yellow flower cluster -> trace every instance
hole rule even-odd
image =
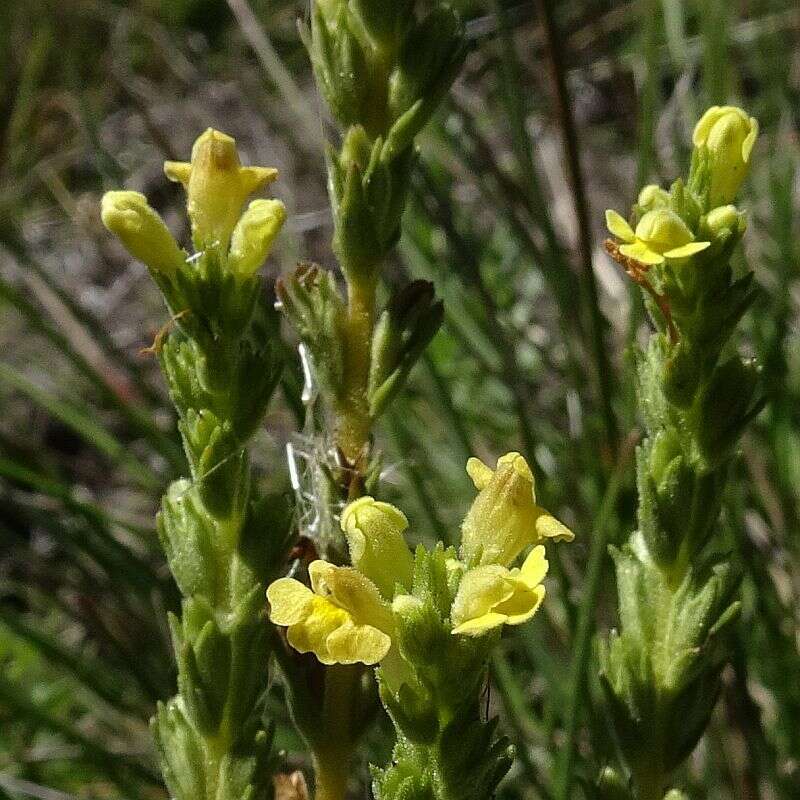
[[[234,138],[209,128],[195,141],[190,162],[165,162],[165,173],[169,179],[184,184],[187,196],[187,212],[191,221],[193,242],[197,253],[214,247],[226,258],[227,268],[239,277],[248,277],[255,273],[267,257],[286,217],[285,207],[280,201],[256,199],[242,212],[247,198],[277,177],[277,169],[261,167],[241,167]],[[131,191],[111,191],[103,195],[101,217],[104,225],[118,237],[129,252],[157,273],[171,277],[188,256],[178,245],[159,214],[150,207],[144,195]]]
[[[694,129],[693,142],[697,152],[705,159],[708,176],[708,206],[711,210],[702,221],[704,232],[714,235],[725,229],[732,230],[741,229],[742,221],[735,207],[730,204],[746,174],[752,149],[758,134],[758,123],[741,109],[733,106],[715,106],[708,109]],[[710,247],[711,241],[696,241],[696,236],[684,219],[670,207],[670,194],[655,184],[642,188],[638,204],[643,214],[634,228],[615,210],[606,210],[606,223],[609,231],[623,243],[619,248],[620,254],[647,266],[659,265],[671,260],[685,259]]]
[[[289,644],[300,652],[313,652],[322,663],[384,663],[393,651],[394,615],[420,602],[413,594],[414,561],[403,535],[409,524],[404,514],[392,505],[364,497],[350,504],[342,514],[341,525],[348,541],[352,567],[336,566],[317,560],[309,566],[311,588],[290,577],[275,581],[268,589],[271,622],[286,627]],[[542,540],[572,540],[573,533],[535,503],[534,478],[524,458],[516,452],[500,458],[495,470],[472,458],[466,467],[479,492],[462,526],[461,559],[451,559],[447,567],[461,576],[450,613],[453,635],[479,636],[504,624],[517,625],[531,618],[544,600],[545,590],[542,586],[548,567]],[[510,567],[523,550],[534,545],[521,568]]]

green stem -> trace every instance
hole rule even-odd
[[[346,790],[354,741],[353,723],[355,690],[362,671],[358,665],[346,665],[336,664],[327,667],[325,673],[325,692],[322,715],[322,726],[324,733],[324,739],[314,753],[314,764],[316,783],[316,791],[315,800],[343,800]]]
[[[345,400],[337,424],[337,443],[351,466],[363,474],[367,459],[367,452],[372,422],[369,412],[367,389],[370,365],[371,343],[375,319],[376,287],[374,280],[348,283],[348,306],[344,334],[346,343],[345,358]]]

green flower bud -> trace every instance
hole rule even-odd
[[[714,238],[718,237],[725,234],[743,234],[746,228],[746,218],[744,214],[739,212],[737,208],[733,205],[725,205],[714,209],[705,217],[705,224]]]
[[[372,581],[386,598],[392,598],[396,584],[400,584],[408,591],[411,587],[413,571],[413,558],[402,533],[408,526],[408,521],[404,514],[393,505],[375,500],[371,497],[365,496],[348,505],[342,514],[341,527],[347,538],[353,566]]]
[[[637,201],[640,208],[645,212],[660,208],[668,208],[670,204],[670,195],[667,191],[655,184],[646,185],[640,192]]]
[[[713,106],[707,110],[695,127],[693,141],[695,147],[705,150],[709,159],[710,183],[708,203],[711,208],[728,204],[733,200],[748,171],[750,155],[759,131],[757,119],[748,116],[741,108],[730,106]]]
[[[130,254],[156,272],[170,276],[185,261],[185,255],[178,245],[159,214],[149,205],[144,195],[133,191],[110,191],[103,196],[101,206],[101,219],[106,228],[117,236]]]
[[[228,263],[231,271],[243,277],[249,277],[258,270],[268,256],[272,246],[286,219],[286,210],[284,204],[277,200],[260,199],[252,201],[233,231]]]

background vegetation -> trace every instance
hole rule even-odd
[[[631,345],[642,333],[641,299],[602,251],[604,208],[626,209],[645,180],[667,183],[685,169],[692,126],[705,106],[735,99],[763,125],[745,194],[751,224],[740,259],[755,271],[762,295],[746,322],[746,350],[762,364],[766,408],[747,437],[722,519],[731,550],[744,572],[744,611],[715,719],[680,781],[696,798],[797,798],[800,794],[800,366],[799,308],[800,12],[793,0],[461,1],[473,48],[444,111],[422,137],[424,157],[393,275],[430,278],[445,301],[446,324],[380,428],[387,484],[420,538],[450,540],[474,492],[462,466],[470,453],[488,458],[517,447],[535,462],[542,502],[578,533],[575,545],[555,551],[549,603],[532,624],[508,633],[487,685],[486,704],[518,746],[518,759],[502,790],[503,798],[559,798],[568,774],[575,776],[574,793],[615,755],[599,706],[591,641],[615,619],[613,578],[604,544],[623,539],[635,523],[632,450],[639,434],[634,412]],[[155,287],[99,224],[99,199],[106,188],[142,190],[175,230],[187,234],[179,188],[163,179],[161,162],[185,157],[195,136],[209,124],[234,135],[249,163],[278,165],[291,222],[268,269],[276,276],[302,257],[326,261],[331,230],[324,188],[321,109],[295,23],[307,10],[287,0],[137,0],[32,0],[0,4],[0,706],[0,798],[160,798],[163,793],[146,724],[157,700],[173,694],[175,676],[164,615],[179,602],[153,531],[157,498],[184,463],[170,406],[148,347],[166,318]],[[254,452],[265,485],[288,485],[284,446],[291,441],[299,468],[314,439],[302,436],[301,374],[287,330],[288,369]],[[270,702],[288,767],[303,766],[303,755],[275,685]],[[364,787],[369,761],[384,762],[391,742],[380,725],[361,752]]]

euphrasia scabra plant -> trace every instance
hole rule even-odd
[[[677,180],[668,191],[654,185],[643,188],[629,222],[614,211],[607,212],[608,227],[617,240],[606,242],[610,254],[643,289],[645,301],[656,330],[638,361],[638,397],[647,435],[637,453],[638,529],[621,549],[614,549],[619,600],[620,629],[611,633],[600,649],[601,679],[628,775],[607,767],[600,778],[599,795],[611,799],[662,800],[673,771],[692,751],[704,731],[718,696],[720,673],[726,659],[726,637],[739,612],[737,573],[720,542],[719,520],[724,491],[740,435],[761,407],[757,394],[758,369],[752,361],[741,359],[730,342],[737,325],[755,297],[752,272],[737,278],[729,262],[746,229],[745,216],[732,203],[747,172],[759,125],[738,107],[712,107],[694,128],[694,149],[688,181]],[[670,790],[670,799],[682,796],[678,790]]]
[[[146,263],[166,302],[175,328],[156,340],[156,348],[175,408],[192,477],[174,482],[164,498],[157,528],[171,570],[183,596],[182,617],[169,616],[178,669],[178,696],[159,707],[152,724],[166,781],[173,800],[258,800],[272,796],[271,733],[263,718],[263,698],[267,685],[268,628],[264,595],[267,583],[284,561],[289,528],[288,504],[279,497],[260,496],[253,482],[247,454],[247,442],[260,425],[280,372],[275,314],[257,273],[285,219],[284,206],[277,200],[255,199],[244,209],[249,196],[277,178],[275,169],[241,166],[233,138],[209,129],[196,140],[190,163],[166,163],[165,173],[185,187],[194,254],[184,252],[142,194],[130,191],[107,192],[102,201],[102,220],[134,257]]]
[[[479,493],[463,521],[460,550],[438,544],[432,550],[420,545],[412,555],[403,535],[409,523],[401,510],[366,495],[347,506],[340,520],[350,553],[350,566],[338,566],[319,559],[309,564],[310,587],[292,578],[280,578],[268,588],[271,621],[286,628],[289,645],[300,652],[312,652],[323,664],[377,664],[381,698],[395,726],[398,738],[390,767],[374,771],[374,790],[378,800],[483,800],[490,796],[511,765],[514,751],[505,738],[495,738],[495,721],[481,721],[479,702],[490,652],[498,643],[503,626],[523,624],[534,615],[545,597],[544,581],[548,568],[543,542],[573,539],[570,531],[536,503],[533,476],[523,456],[512,452],[499,459],[495,470],[473,458],[466,467]],[[326,779],[326,798],[343,798],[347,775],[343,770],[337,779]],[[515,566],[526,550],[521,566]]]

